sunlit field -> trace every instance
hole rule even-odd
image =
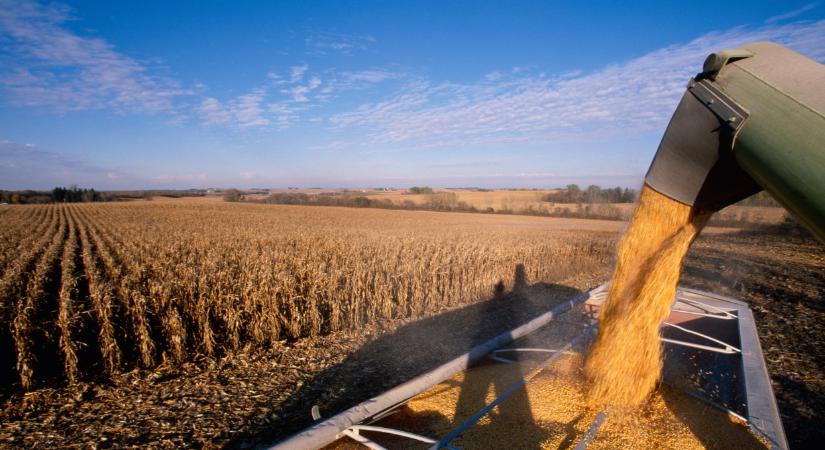
[[[317,336],[382,320],[419,317],[488,297],[496,289],[509,289],[515,265],[523,265],[529,282],[550,281],[607,262],[613,233],[623,227],[620,222],[504,216],[222,203],[201,199],[188,200],[36,206],[5,206],[0,213],[4,226],[0,235],[2,280],[0,288],[4,317],[2,367],[7,386],[18,384],[25,389],[167,362],[177,364],[199,355],[224,355],[243,349],[267,348],[275,342]]]

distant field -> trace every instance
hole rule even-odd
[[[462,201],[478,209],[492,208],[496,210],[508,209],[513,210],[523,210],[529,207],[545,208],[548,203],[540,201],[543,196],[556,190],[497,190],[485,191],[454,189],[437,190],[437,192],[451,192],[456,194],[458,201]],[[373,193],[366,196],[371,199],[388,199],[399,204],[405,201],[411,201],[420,205],[427,202],[431,195],[423,194],[409,194],[404,190],[393,190],[393,191]]]
[[[599,217],[624,220],[629,220],[635,205],[631,203],[599,203],[591,204],[559,203],[542,201],[542,196],[559,190],[517,190],[501,189],[497,190],[437,189],[435,194],[454,193],[458,202],[463,202],[479,211],[510,212],[516,214],[544,214],[557,216],[590,217]],[[761,224],[775,224],[783,221],[786,214],[784,209],[773,207],[732,205],[717,213],[713,223],[722,226],[739,226]],[[397,189],[387,191],[365,190],[346,191],[356,195],[361,195],[373,200],[388,200],[397,205],[402,205],[407,201],[419,206],[425,206],[433,199],[433,194],[411,194],[406,190]],[[316,194],[323,192],[345,192],[341,190],[301,189],[288,191],[293,193]],[[256,196],[259,200],[265,196]]]
[[[566,210],[573,217],[580,216],[589,207],[589,216],[617,218],[621,220],[629,220],[635,206],[631,203],[605,203],[593,204],[555,203],[541,201],[541,196],[557,190],[498,190],[484,191],[460,189],[446,189],[435,191],[456,193],[457,201],[464,202],[482,212],[491,207],[496,212],[506,211],[518,215],[534,215],[539,212],[557,216]],[[736,227],[765,224],[776,224],[782,222],[787,215],[786,210],[778,207],[732,205],[716,213],[710,224],[725,227]],[[387,199],[398,205],[408,201],[420,206],[425,206],[432,196],[425,194],[409,194],[407,190],[396,189],[392,191],[327,189],[279,189],[271,192],[287,192],[314,195],[333,192],[364,196],[374,200]],[[222,197],[218,194],[201,197],[190,197],[185,200],[192,202],[222,202]],[[180,199],[157,196],[152,201],[171,202],[180,201]],[[266,194],[246,195],[246,200],[262,200],[266,198]],[[585,223],[578,224],[589,229]]]

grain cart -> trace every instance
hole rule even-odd
[[[605,425],[606,411],[588,411],[581,399],[584,386],[571,362],[585,352],[598,324],[598,311],[608,292],[605,284],[567,301],[515,329],[491,339],[460,356],[378,396],[327,419],[314,409],[315,425],[273,446],[278,449],[329,448],[588,448],[643,447],[788,448],[750,308],[744,302],[717,294],[679,288],[670,315],[660,328],[665,357],[662,378],[666,395],[649,407],[644,420],[655,423],[645,433],[636,421],[617,426]],[[669,124],[645,180],[648,187],[689,206],[717,210],[765,189],[821,240],[825,241],[825,67],[775,43],[761,42],[709,55],[700,74],[691,80]],[[468,394],[477,396],[476,408],[466,408]]]

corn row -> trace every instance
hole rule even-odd
[[[107,232],[100,227],[81,210],[81,216],[87,225],[92,231],[92,239],[105,268],[107,281],[117,295],[115,301],[129,318],[130,332],[126,336],[133,336],[138,353],[140,362],[144,367],[150,367],[154,362],[154,356],[155,344],[150,335],[144,296],[136,285],[135,274],[127,257],[113,250],[113,241],[107,238]]]
[[[79,249],[77,225],[74,219],[68,216],[68,239],[65,244],[61,262],[61,283],[59,295],[59,303],[57,324],[60,331],[59,338],[59,346],[63,354],[65,377],[71,383],[77,382],[78,368],[77,346],[72,334],[72,326],[76,321],[77,310],[75,302],[79,294],[77,289],[78,275],[75,260]]]
[[[33,382],[36,349],[33,344],[33,336],[35,329],[42,327],[37,315],[43,307],[50,293],[48,289],[50,284],[56,282],[55,277],[59,275],[59,271],[55,270],[59,265],[59,260],[61,255],[66,232],[65,226],[66,222],[64,211],[59,209],[58,228],[43,255],[37,263],[26,290],[25,296],[19,298],[12,323],[12,334],[17,355],[17,362],[16,367],[21,384],[25,390],[30,388]]]
[[[115,335],[115,326],[112,322],[112,292],[101,273],[94,255],[95,249],[89,238],[89,230],[85,226],[81,229],[82,257],[89,286],[89,293],[99,327],[99,342],[104,368],[109,374],[118,371],[121,359],[121,351]]]
[[[249,348],[265,348],[283,340],[296,340],[383,321],[422,317],[492,296],[497,285],[512,290],[515,267],[524,267],[524,282],[557,281],[581,271],[602,267],[609,259],[614,235],[545,229],[543,219],[530,219],[528,225],[508,226],[514,218],[314,207],[300,207],[177,201],[15,207],[2,217],[15,225],[0,230],[0,251],[11,261],[0,279],[0,301],[13,306],[5,311],[6,324],[26,310],[14,303],[34,287],[35,266],[51,261],[61,280],[46,297],[56,299],[49,326],[55,330],[53,350],[66,380],[73,381],[100,369],[110,374],[137,365],[150,368],[162,361],[179,364],[197,354],[218,356]],[[17,368],[18,349],[30,353],[31,346],[21,341],[29,334],[19,333],[14,356],[2,356],[4,366]],[[60,241],[57,257],[44,258],[48,248],[54,253]],[[21,325],[33,316],[27,312],[17,319]],[[21,355],[25,365],[37,355]],[[9,331],[7,343],[15,343]]]

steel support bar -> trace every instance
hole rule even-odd
[[[698,301],[681,298],[677,297],[676,304],[681,303],[711,312],[699,312],[681,309],[677,309],[675,305],[671,312],[678,312],[711,318],[716,318],[726,320],[736,320],[737,316],[729,312]]]
[[[720,353],[728,354],[741,353],[740,349],[724,342],[702,333],[697,332],[668,322],[663,322],[663,326],[668,326],[718,344],[725,348],[714,347],[666,338],[660,338],[661,341],[684,346]]]
[[[387,450],[386,448],[361,435],[356,431],[348,429],[342,432],[342,434],[351,438],[357,442],[373,450]]]

